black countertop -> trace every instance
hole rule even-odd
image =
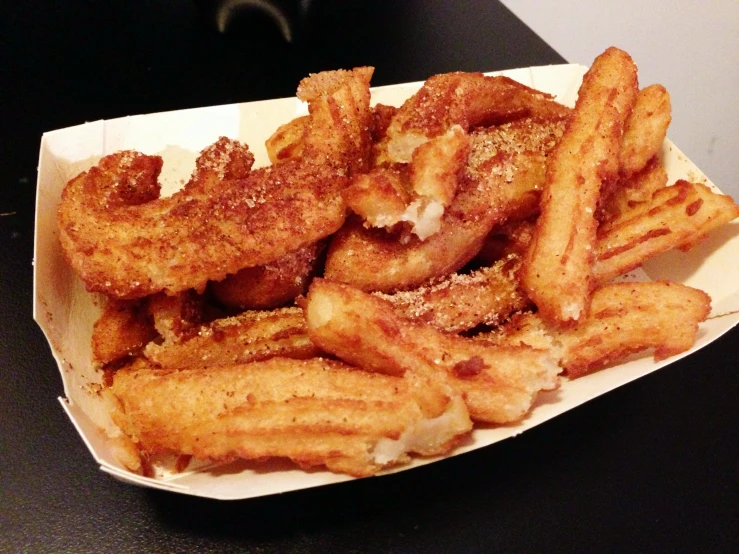
[[[430,74],[454,70],[492,70],[564,61],[498,2],[334,2],[315,0],[295,22],[293,44],[285,43],[273,22],[256,13],[238,15],[222,36],[193,2],[26,2],[0,6],[0,122],[0,190],[0,473],[0,551],[5,552],[287,552],[736,551],[739,541],[739,479],[737,328],[698,353],[569,412],[514,439],[409,472],[245,501],[219,502],[133,487],[101,473],[57,402],[63,387],[46,342],[31,316],[33,225],[37,157],[40,137],[44,131],[102,118],[293,95],[297,82],[309,72],[360,65],[376,65],[374,85],[425,79]]]

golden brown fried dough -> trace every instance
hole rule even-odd
[[[92,347],[93,359],[97,364],[104,365],[117,361],[130,356],[139,354],[147,344],[156,337],[157,333],[149,316],[145,303],[138,301],[122,301],[111,299],[106,302],[103,312],[93,326],[92,339]]]
[[[140,205],[109,208],[101,183],[117,183],[130,172],[130,158],[141,155],[119,154],[104,159],[102,167],[94,168],[71,181],[65,189],[59,214],[60,236],[65,253],[90,291],[101,291],[118,298],[137,298],[161,291],[172,294],[192,288],[202,290],[209,280],[219,280],[245,267],[264,264],[333,233],[344,222],[345,210],[340,194],[347,181],[337,173],[324,167],[301,165],[291,161],[251,173],[246,179],[224,182],[217,192],[206,198],[193,198],[181,193]],[[149,179],[156,180],[156,174],[148,174]]]
[[[145,454],[156,454],[170,451],[216,461],[286,457],[303,467],[325,466],[331,470],[358,476],[371,475],[386,466],[409,461],[408,453],[435,455],[448,452],[472,426],[461,398],[448,395],[442,388],[414,375],[401,378],[359,371],[339,362],[316,358],[302,361],[274,358],[266,362],[182,371],[172,370],[120,370],[115,375],[111,391],[119,400],[120,408],[114,415],[115,421]]]
[[[207,325],[201,326],[194,335],[184,340],[160,344],[151,343],[143,350],[151,365],[164,368],[184,368],[228,365],[262,360],[278,356],[297,359],[304,359],[319,355],[321,351],[311,342],[307,335],[304,317],[301,309],[294,307],[268,311],[248,311],[233,317],[218,319]]]
[[[154,295],[148,299],[148,310],[158,334],[167,342],[178,342],[192,336],[203,321],[204,303],[203,297],[190,289],[170,297],[162,293]]]
[[[460,125],[467,133],[475,126],[498,124],[530,116],[552,119],[567,118],[570,109],[554,101],[551,96],[532,89],[505,77],[487,77],[479,73],[458,72],[431,76],[418,92],[405,102],[395,115],[387,129],[385,138],[375,146],[377,163],[409,163],[417,147],[429,140],[446,132],[454,125]]]
[[[308,284],[313,275],[325,245],[324,241],[319,241],[284,256],[268,264],[243,269],[233,275],[229,275],[222,281],[210,283],[209,288],[215,298],[224,306],[236,309],[268,309],[278,307],[292,301],[296,297],[306,292]]]
[[[303,116],[294,119],[278,128],[265,142],[265,146],[271,163],[276,164],[289,159],[299,159],[303,153],[303,144],[305,136],[309,130],[310,120],[310,116]]]
[[[519,213],[527,195],[538,185],[535,176],[544,173],[541,169],[547,154],[554,146],[561,122],[531,119],[472,134],[471,150],[466,171],[460,180],[456,196],[444,213],[439,231],[422,241],[414,236],[405,241],[398,240],[398,236],[362,227],[360,223],[351,220],[333,237],[328,250],[325,274],[327,278],[347,283],[366,291],[394,292],[419,286],[433,278],[447,275],[461,268],[477,254],[491,229],[510,215]],[[519,184],[519,177],[526,184]]]
[[[373,67],[360,67],[349,71],[343,70],[329,71],[313,74],[301,81],[298,87],[297,98],[308,103],[310,115],[309,125],[304,137],[302,159],[313,164],[333,167],[344,174],[349,174],[365,172],[369,169],[371,141],[372,112],[369,105],[370,99],[369,83],[374,71]]]
[[[447,132],[432,139],[417,148],[413,153],[410,165],[410,185],[412,190],[418,197],[425,198],[437,202],[445,207],[449,205],[455,196],[459,177],[466,164],[470,148],[469,137],[460,126],[454,125]]]
[[[640,90],[636,98],[632,112],[626,123],[619,159],[619,168],[622,175],[628,177],[642,170],[652,158],[658,155],[666,135],[667,129],[671,121],[671,106],[669,92],[661,85],[655,84]]]
[[[698,326],[709,314],[710,297],[675,282],[603,284],[666,249],[690,247],[710,230],[739,216],[739,205],[701,185],[681,182],[670,188],[659,158],[670,115],[669,95],[658,85],[638,91],[635,68],[628,55],[612,47],[597,59],[585,77],[574,112],[541,93],[504,78],[462,73],[433,76],[401,107],[369,106],[371,67],[320,73],[301,80],[297,96],[309,104],[309,114],[282,125],[265,143],[273,167],[251,171],[255,159],[246,146],[224,138],[202,151],[190,181],[171,198],[159,199],[160,158],[129,152],[115,154],[67,184],[58,216],[63,250],[89,289],[115,296],[93,330],[93,352],[104,368],[101,396],[121,429],[111,429],[111,448],[129,469],[147,474],[153,460],[198,458],[213,461],[286,457],[302,467],[321,466],[360,477],[409,460],[411,454],[444,455],[472,428],[471,420],[498,425],[522,420],[536,401],[539,391],[555,388],[562,368],[573,378],[622,360],[632,353],[654,348],[655,360],[687,351],[695,342]],[[323,279],[315,279],[306,299],[300,296],[314,272],[322,240],[334,234]],[[229,309],[276,307],[294,299],[298,307],[249,312],[214,320],[212,296]],[[491,333],[481,332],[480,324],[498,327]],[[207,281],[211,295],[200,295]]]
[[[365,226],[384,227],[393,227],[400,223],[408,224],[411,232],[423,240],[439,230],[441,218],[445,209],[452,201],[456,193],[459,180],[466,164],[469,150],[469,138],[460,126],[453,126],[448,132],[430,140],[415,150],[411,163],[406,166],[398,164],[373,169],[370,173],[355,176],[352,184],[344,193],[344,198],[351,209],[365,220]]]
[[[628,54],[615,48],[610,48],[597,58],[583,79],[575,109],[562,138],[547,163],[546,186],[541,203],[541,214],[521,272],[523,286],[538,308],[543,318],[550,323],[567,324],[578,320],[587,314],[597,223],[595,216],[602,184],[614,180],[618,174],[618,159],[624,126],[632,108],[638,90],[636,68]]]
[[[659,159],[655,155],[642,170],[627,178],[622,177],[603,199],[599,217],[602,222],[609,222],[627,212],[638,205],[650,201],[656,191],[667,186],[668,176]]]
[[[130,152],[105,157],[99,165],[71,180],[65,188],[58,214],[60,238],[64,253],[89,290],[103,292],[117,298],[136,298],[162,291],[171,294],[192,288],[201,291],[209,280],[217,281],[244,268],[268,263],[333,233],[345,220],[345,208],[339,192],[347,185],[345,173],[365,167],[369,158],[369,81],[371,67],[350,72],[342,71],[314,75],[301,82],[298,95],[309,103],[311,116],[303,158],[250,172],[243,178],[221,180],[217,187],[208,186],[208,196],[188,187],[168,198],[159,198],[158,174],[161,168],[161,159]],[[228,142],[230,152],[240,152],[243,147]]]
[[[599,229],[595,252],[597,260],[593,268],[594,282],[603,283],[638,267],[647,259],[660,253],[676,248],[688,248],[698,242],[710,231],[738,217],[739,209],[731,197],[715,193],[705,185],[680,180],[675,185],[659,189],[650,201],[638,205]]]
[[[364,221],[366,225],[374,227],[391,227],[400,222],[411,199],[411,195],[408,189],[408,171],[406,167],[382,167],[373,169],[370,173],[355,175],[352,180],[352,184],[343,191],[342,195],[348,207]]]
[[[571,328],[558,329],[547,326],[537,314],[523,315],[506,324],[498,335],[479,335],[478,339],[513,345],[526,344],[540,348],[550,343],[554,351],[560,351],[560,364],[573,379],[607,365],[618,363],[631,354],[653,348],[655,360],[665,359],[690,349],[694,344],[699,324],[708,316],[710,309],[710,297],[702,291],[675,283],[660,281],[656,282],[609,284],[593,291],[590,315]]]
[[[442,279],[419,288],[390,295],[378,293],[376,295],[392,304],[395,312],[409,319],[427,323],[440,330],[455,333],[471,329],[481,324],[498,325],[513,313],[523,309],[528,305],[528,298],[518,289],[517,271],[520,265],[520,257],[512,255],[504,259],[500,260],[490,267],[485,267],[467,274],[453,274]]]
[[[518,120],[492,128],[475,130],[472,134],[472,149],[467,170],[481,178],[488,174],[500,175],[505,182],[500,191],[500,199],[505,215],[505,221],[521,220],[538,214],[540,197],[545,184],[546,161],[563,135],[566,119],[523,118]]]
[[[620,361],[629,354],[653,347],[655,360],[660,360],[688,350],[695,342],[699,323],[705,320],[710,311],[710,297],[702,291],[675,283],[665,282],[623,283],[604,286],[593,293],[590,317],[571,331],[566,331],[557,337],[563,348],[562,366],[571,377],[577,377],[602,366]]]
[[[489,347],[473,340],[442,332],[426,324],[413,321],[398,315],[387,301],[344,284],[317,279],[312,284],[307,297],[306,318],[310,339],[326,351],[367,370],[396,375],[415,373],[448,386],[463,395],[472,420],[493,423],[506,423],[520,420],[530,409],[539,391],[556,387],[559,369],[548,353],[525,346],[515,347]]]

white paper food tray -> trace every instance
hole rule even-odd
[[[124,149],[133,149],[165,159],[161,178],[163,195],[175,191],[188,179],[199,151],[224,135],[247,143],[256,156],[256,166],[268,164],[264,142],[278,126],[307,111],[304,104],[292,98],[143,115],[90,123],[45,133],[42,137],[38,170],[34,278],[34,318],[45,333],[63,378],[65,398],[60,402],[103,471],[129,483],[217,499],[243,499],[351,480],[348,476],[322,471],[302,471],[287,463],[263,464],[244,462],[157,479],[141,477],[125,470],[117,461],[104,431],[117,432],[97,393],[102,377],[91,367],[91,329],[101,310],[63,259],[57,237],[56,212],[63,187],[70,178],[94,165],[102,156]],[[711,318],[702,325],[693,350],[656,364],[648,354],[622,364],[573,381],[564,381],[559,390],[543,394],[529,416],[519,424],[495,428],[475,429],[470,440],[450,455],[457,455],[509,438],[611,390],[654,371],[710,343],[739,323],[739,225],[736,221],[720,229],[688,253],[673,251],[650,261],[643,269],[649,278],[672,279],[707,291],[713,299]],[[511,70],[498,73],[550,94],[569,106],[574,104],[585,66],[569,64]],[[662,155],[671,183],[680,178],[712,184],[676,147],[666,140]],[[420,82],[374,88],[371,101],[398,106],[420,86]],[[411,464],[393,470],[404,471],[435,460],[418,458]]]

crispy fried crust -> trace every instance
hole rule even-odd
[[[210,283],[209,289],[217,300],[226,307],[238,309],[267,309],[281,306],[291,301],[297,296],[305,293],[309,282],[315,271],[321,254],[325,247],[325,241],[318,241],[280,258],[268,264],[243,269],[221,281]]]
[[[184,371],[143,369],[117,371],[111,390],[121,403],[113,419],[144,453],[153,454],[169,451],[219,461],[237,458],[260,459],[271,457],[287,457],[303,467],[324,465],[332,470],[359,476],[374,474],[384,466],[408,461],[407,451],[429,455],[445,453],[472,427],[462,402],[444,393],[440,388],[413,376],[404,379],[359,371],[338,362],[320,359],[300,361],[275,358],[265,362]]]
[[[244,147],[225,140],[221,141],[225,162],[215,168],[213,181],[206,187],[187,186],[171,197],[158,199],[159,189],[157,182],[162,160],[127,151],[104,158],[99,165],[71,180],[64,189],[57,219],[64,253],[89,290],[103,292],[116,298],[136,298],[162,291],[171,294],[191,288],[202,290],[209,280],[218,281],[244,268],[268,263],[334,233],[345,220],[345,208],[339,192],[348,184],[344,175],[368,165],[370,138],[369,82],[371,67],[350,71],[328,72],[306,78],[299,87],[299,97],[308,101],[311,114],[302,158],[240,175],[231,175],[232,158],[247,158]]]
[[[194,335],[203,320],[204,300],[202,296],[197,294],[193,290],[187,290],[170,297],[162,293],[148,297],[148,310],[158,334],[167,342],[178,342]]]
[[[567,117],[570,109],[554,101],[551,96],[529,88],[505,77],[487,77],[479,73],[456,72],[433,76],[427,80],[418,92],[404,103],[393,118],[382,141],[377,144],[375,155],[379,163],[409,163],[415,149],[428,140],[446,132],[452,125],[459,125],[467,132],[476,126],[498,124],[530,116],[554,119]]]
[[[657,190],[650,201],[638,205],[599,229],[596,250],[597,260],[593,268],[594,282],[602,283],[638,267],[648,258],[674,248],[687,248],[696,243],[710,231],[738,217],[739,209],[731,197],[715,193],[704,185],[681,180],[674,185]]]
[[[675,283],[665,282],[625,283],[607,285],[593,292],[591,316],[578,327],[557,336],[563,347],[562,366],[571,377],[577,377],[602,366],[620,361],[629,354],[653,347],[655,360],[660,360],[688,350],[694,344],[700,322],[704,321],[710,311],[711,298],[702,291]]]
[[[555,388],[558,369],[547,352],[525,347],[489,347],[470,339],[444,333],[428,325],[412,321],[398,315],[387,301],[344,284],[318,279],[312,283],[307,299],[306,314],[309,336],[321,348],[367,370],[396,375],[415,373],[444,384],[463,395],[472,420],[494,423],[505,423],[519,420],[527,413],[540,390]]]
[[[476,254],[493,224],[502,217],[502,211],[495,204],[497,196],[493,190],[500,184],[491,179],[479,184],[468,179],[463,182],[455,200],[442,218],[440,230],[422,241],[414,235],[402,244],[397,236],[380,229],[365,229],[360,221],[351,219],[333,236],[328,249],[325,273],[326,277],[351,284],[368,291],[392,292],[418,286],[435,276],[446,275],[460,268]]]
[[[399,164],[375,168],[369,173],[355,176],[351,186],[344,191],[344,198],[350,208],[365,220],[365,226],[392,228],[401,222],[409,224],[411,232],[422,240],[439,231],[441,216],[456,194],[459,180],[466,165],[470,146],[469,136],[458,126],[453,126],[448,132],[430,140],[416,149],[410,164]]]
[[[528,117],[495,127],[475,130],[471,135],[472,147],[468,170],[480,178],[488,174],[500,175],[505,182],[500,191],[500,200],[505,216],[505,221],[521,220],[538,214],[540,197],[545,184],[546,161],[563,135],[566,119],[558,118],[545,119]]]
[[[521,221],[510,221],[496,228],[488,235],[482,248],[474,260],[483,266],[489,266],[502,259],[510,255],[523,256],[527,249],[533,235],[535,222],[528,220]]]
[[[140,154],[114,154],[104,160],[104,167],[96,167],[72,180],[65,189],[59,213],[60,238],[65,254],[90,291],[100,291],[119,298],[136,298],[162,291],[172,294],[191,288],[202,290],[209,280],[219,280],[245,267],[267,263],[333,233],[344,222],[345,210],[340,194],[346,183],[346,179],[328,168],[287,162],[273,167],[254,171],[245,179],[223,182],[217,192],[206,198],[189,197],[186,191],[141,205],[112,207],[108,203],[101,183],[126,182],[131,160]],[[157,179],[155,174],[148,174],[151,180]]]
[[[713,192],[704,185],[679,181],[671,187],[663,187],[666,176],[661,166],[655,166],[647,175],[632,177],[644,180],[639,185],[645,189],[633,191],[633,198],[643,198],[652,187],[656,190],[646,201],[639,200],[629,201],[617,217],[604,223],[599,227],[595,246],[596,260],[593,266],[592,280],[593,286],[601,285],[638,267],[649,258],[675,248],[690,248],[712,230],[739,217],[739,208],[731,197]],[[489,236],[481,253],[483,261],[493,260],[498,255],[525,250],[531,237],[525,224],[507,232],[505,226],[498,230],[504,232],[504,237]]]
[[[598,218],[603,222],[607,223],[628,212],[638,205],[650,201],[656,191],[667,186],[668,176],[659,159],[656,155],[646,165],[643,169],[627,178],[622,177],[603,199]]]
[[[308,102],[310,115],[309,127],[304,137],[302,159],[311,163],[331,166],[343,173],[349,174],[365,172],[370,168],[372,113],[370,106],[370,80],[374,71],[373,67],[360,67],[349,71],[343,70],[329,71],[311,75],[301,81],[298,87],[297,96],[300,100]]]
[[[341,70],[313,74],[302,80],[298,88],[297,98],[309,103],[310,116],[298,117],[279,127],[267,140],[265,144],[270,161],[274,164],[290,159],[304,159],[313,163],[330,165],[351,173],[363,172],[368,170],[373,126],[375,121],[374,112],[369,109],[369,83],[374,69],[370,67],[360,67],[349,71]]]
[[[565,324],[576,321],[587,313],[593,252],[597,223],[594,217],[602,183],[614,180],[618,173],[618,158],[624,126],[632,108],[637,92],[636,68],[629,55],[615,48],[610,48],[596,59],[584,78],[575,109],[562,138],[548,162],[546,188],[542,197],[541,212],[531,246],[526,256],[521,276],[524,287],[546,320],[552,323]]]
[[[265,146],[271,163],[276,164],[289,159],[299,159],[303,154],[304,139],[309,129],[310,121],[309,115],[296,118],[285,124],[280,126],[265,142]]]
[[[660,360],[691,349],[695,341],[699,323],[705,320],[710,311],[710,297],[702,291],[672,282],[658,281],[654,282],[609,284],[593,291],[590,316],[569,329],[557,329],[547,326],[537,314],[526,314],[512,320],[497,334],[477,336],[482,340],[492,340],[499,344],[527,344],[542,348],[549,342],[560,354],[560,364],[573,379],[608,365],[616,364],[631,354],[653,348],[655,360]]]
[[[484,267],[469,274],[453,274],[440,280],[418,288],[390,295],[376,292],[377,296],[391,303],[396,313],[413,320],[427,323],[440,330],[455,333],[471,329],[481,324],[498,325],[513,313],[523,309],[528,305],[528,298],[518,289],[517,271],[520,264],[520,257],[512,255],[504,259],[500,260],[490,267]]]
[[[376,168],[365,174],[354,175],[350,186],[345,189],[342,194],[347,206],[356,214],[364,220],[365,224],[374,227],[391,227],[400,221],[411,199],[411,195],[408,189],[408,172],[407,167],[384,167]]]
[[[234,317],[219,319],[198,328],[196,333],[185,340],[166,341],[161,344],[150,343],[143,352],[152,366],[164,368],[184,368],[238,364],[267,359],[277,356],[298,359],[304,359],[319,355],[321,351],[308,339],[302,310],[298,308],[284,308],[279,310],[265,311],[248,311]]]
[[[154,339],[157,335],[144,303],[140,301],[121,301],[112,299],[107,301],[103,312],[93,326],[92,339],[92,347],[93,359],[97,364],[104,365],[140,353],[148,342]]]
[[[334,236],[329,247],[325,272],[327,278],[347,283],[366,291],[394,292],[420,286],[431,278],[447,275],[459,269],[476,255],[494,225],[521,211],[521,206],[528,203],[526,196],[540,184],[535,175],[541,175],[544,161],[556,142],[560,122],[531,119],[473,134],[467,170],[460,181],[456,196],[442,217],[439,231],[422,241],[415,236],[402,243],[397,236],[381,231],[363,228],[360,222],[350,221]]]
[[[619,159],[619,170],[622,175],[629,177],[642,170],[652,158],[658,154],[666,135],[667,129],[671,121],[671,108],[670,95],[662,85],[656,84],[640,90],[636,98],[632,112],[626,123]]]
[[[417,148],[413,153],[410,165],[410,187],[418,196],[435,201],[445,207],[449,205],[455,196],[459,177],[466,164],[470,148],[470,142],[467,134],[459,125],[454,125],[447,132],[432,139]]]

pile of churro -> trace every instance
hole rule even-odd
[[[159,455],[217,463],[240,459],[288,458],[302,468],[318,467],[363,477],[421,456],[448,455],[478,425],[510,424],[526,417],[541,392],[556,389],[561,381],[613,366],[633,353],[651,349],[658,360],[689,350],[712,302],[705,292],[674,282],[630,282],[618,278],[667,250],[690,248],[717,227],[739,217],[735,201],[699,183],[669,182],[659,156],[671,118],[670,95],[660,84],[639,88],[636,66],[627,53],[611,47],[595,60],[582,82],[574,109],[506,77],[460,72],[432,76],[402,106],[371,105],[371,67],[316,73],[301,81],[296,95],[310,111],[276,129],[265,145],[272,165],[256,169],[248,145],[223,137],[200,153],[190,180],[175,194],[162,198],[159,180],[163,159],[133,151],[114,152],[66,184],[57,216],[63,254],[88,289],[106,300],[92,333],[93,361],[104,375],[104,394],[118,428],[116,454],[128,469],[147,475]]]

